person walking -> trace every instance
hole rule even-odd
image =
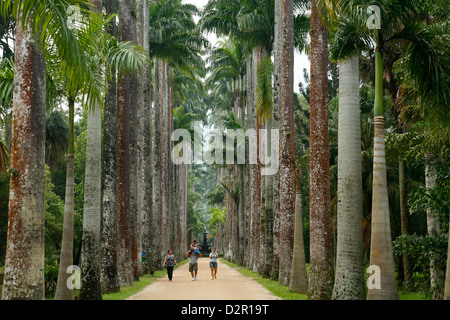
[[[194,281],[198,280],[197,276],[198,272],[198,257],[201,257],[201,253],[196,253],[196,250],[191,248],[190,249],[185,256],[190,259],[189,264],[189,272],[190,272],[192,277],[192,281]]]
[[[216,253],[216,248],[213,248],[212,251],[209,256],[210,260],[209,265],[210,265],[211,273],[212,280],[217,279],[217,275],[218,257],[218,253]]]
[[[172,252],[172,250],[170,250],[169,249],[168,254],[165,258],[163,265],[167,268],[167,272],[169,280],[170,281],[172,281],[173,271],[175,265],[177,265],[177,262]]]

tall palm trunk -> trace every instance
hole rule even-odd
[[[155,60],[154,73],[154,92],[153,96],[154,100],[154,140],[153,149],[154,159],[153,166],[154,164],[153,179],[153,204],[152,208],[153,212],[153,225],[152,229],[154,234],[152,248],[152,262],[154,269],[159,269],[161,264],[161,248],[162,244],[161,233],[161,196],[162,192],[161,187],[161,112],[162,108],[161,87],[161,66],[162,62],[159,60]]]
[[[103,142],[102,203],[102,240],[103,250],[101,279],[102,283],[102,293],[119,292],[120,290],[117,267],[117,193],[117,169],[116,154],[117,150],[116,145],[117,132],[116,117],[116,93],[117,95],[116,73],[114,68],[111,79],[108,82],[108,89],[106,93],[104,111]],[[116,1],[106,1],[106,10],[107,14],[112,14],[117,12]],[[110,25],[108,32],[112,35],[116,36],[117,28],[115,21],[113,20]]]
[[[117,195],[118,217],[118,228],[117,232],[118,236],[117,253],[119,282],[120,286],[131,286],[133,279],[130,222],[130,205],[129,194],[130,190],[129,141],[129,129],[130,121],[129,117],[130,93],[130,77],[126,76],[122,73],[119,77],[117,97]],[[120,0],[119,13],[119,41],[130,41],[129,37],[131,30],[131,12],[130,3],[126,0]]]
[[[292,262],[292,254],[294,242],[295,197],[294,136],[294,115],[293,92],[293,65],[294,61],[293,26],[293,0],[282,0],[279,14],[281,17],[281,36],[280,73],[281,77],[280,90],[280,158],[280,232],[279,273],[279,282],[283,285],[288,285],[290,281]]]
[[[246,148],[246,159],[248,174],[247,191],[248,189],[247,198],[247,242],[246,259],[245,264],[249,269],[253,263],[253,239],[252,234],[253,226],[252,213],[252,209],[254,193],[252,187],[254,183],[254,165],[250,163],[249,159],[250,157],[250,151]],[[250,53],[247,58],[247,70],[246,74],[247,78],[247,127],[252,130],[253,127],[253,89],[254,91],[252,71],[253,55],[254,54]]]
[[[67,273],[67,268],[73,264],[73,250],[74,206],[74,117],[75,97],[68,96],[69,119],[69,143],[67,159],[66,182],[64,212],[63,230],[58,276],[54,300],[74,300],[74,294],[73,290],[68,288],[67,281],[71,274]]]
[[[253,103],[255,104],[254,111],[256,136],[257,162],[255,166],[255,181],[254,188],[255,186],[254,208],[253,212],[254,216],[254,229],[253,233],[254,241],[254,255],[253,272],[260,272],[263,259],[261,256],[261,248],[263,244],[261,242],[261,202],[262,198],[261,189],[261,162],[259,157],[260,147],[260,140],[261,138],[260,133],[261,125],[259,121],[260,117],[256,106],[257,104],[257,90],[255,90]],[[264,47],[260,47],[255,50],[254,57],[253,74],[255,87],[257,84],[257,80],[258,70],[260,65],[267,53]]]
[[[273,259],[273,176],[272,174],[264,176],[264,185],[262,186],[264,189],[264,205],[262,213],[264,217],[263,221],[264,231],[263,238],[264,244],[263,248],[264,260],[262,271],[263,276],[267,277],[271,277],[271,271]],[[266,142],[266,149],[265,153],[270,152],[273,159],[272,148],[272,126],[273,120],[271,117],[266,124],[267,135],[265,136]]]
[[[327,32],[321,21],[315,0],[311,0],[311,91],[310,104],[311,108],[310,121],[310,279],[309,298],[316,300],[330,299],[332,294],[334,279],[330,199],[329,166],[328,112],[328,59]]]
[[[430,257],[430,284],[433,300],[441,300],[443,297],[444,280],[445,275],[443,270],[439,267],[438,258],[436,254],[432,253]],[[425,184],[427,189],[431,189],[435,187],[437,174],[436,169],[434,161],[435,161],[431,155],[426,155],[428,162],[425,167]],[[435,237],[441,234],[441,228],[439,223],[439,219],[434,211],[428,208],[427,211],[427,229],[429,237]]]
[[[80,300],[102,300],[100,278],[101,270],[101,109],[96,101],[93,108],[88,114],[87,132],[86,155],[85,189],[84,194],[83,227],[83,233],[80,270],[81,268],[81,281]]]
[[[294,245],[292,263],[292,268],[290,282],[289,286],[291,291],[304,294],[307,294],[308,290],[308,278],[306,268],[305,254],[304,250],[303,231],[303,225],[302,212],[301,197],[300,174],[301,170],[297,168],[296,185],[295,212]]]
[[[445,283],[444,296],[444,300],[450,300],[450,258],[447,258],[447,262],[446,272]],[[448,248],[447,257],[450,257],[450,242],[449,240],[448,246]],[[449,231],[449,238],[450,240],[450,229]]]
[[[339,112],[338,145],[339,154],[338,161],[338,196],[337,241],[336,274],[333,293],[333,299],[342,300],[365,300],[363,246],[362,185],[362,177],[360,119],[359,92],[359,79],[358,56],[348,61],[340,62],[339,67],[340,71],[339,76]]]
[[[139,131],[138,151],[139,159],[138,188],[138,217],[142,219],[142,232],[140,242],[141,251],[149,252],[151,246],[151,239],[153,232],[151,232],[153,223],[152,212],[153,191],[152,184],[152,158],[151,149],[152,145],[151,96],[150,73],[150,65],[145,65],[138,81],[139,89],[138,111]],[[139,24],[137,28],[139,43],[148,53],[150,49],[149,36],[149,4],[148,0],[140,0],[138,12],[141,14]],[[147,269],[151,266],[150,259],[147,255]]]
[[[101,108],[96,100],[91,110],[88,110],[87,130],[86,153],[84,202],[83,219],[83,229],[81,259],[80,265],[81,273],[81,281],[80,300],[102,300],[100,279],[101,275],[101,172]],[[93,6],[91,10],[99,15],[102,13],[102,0],[92,0]]]
[[[401,234],[405,235],[409,234],[409,213],[407,205],[406,181],[405,172],[405,162],[402,158],[399,161],[399,182],[400,204],[401,226]],[[413,274],[412,265],[408,254],[403,254],[402,257],[403,271],[405,283],[405,288],[407,291],[411,291],[414,289],[413,280]]]
[[[20,16],[17,21],[15,33],[15,59],[13,109],[13,133],[11,149],[11,158],[8,225],[5,267],[2,300],[22,299],[33,300],[41,300],[45,299],[44,284],[44,239],[45,217],[45,122],[46,88],[46,76],[44,55],[31,29],[31,25],[22,26]]]
[[[370,265],[377,266],[381,272],[380,277],[380,282],[381,288],[372,287],[368,289],[367,300],[374,300],[382,299],[393,300],[398,300],[398,295],[395,282],[395,277],[394,262],[392,246],[389,207],[387,185],[384,128],[383,103],[383,63],[381,53],[377,47],[375,54],[375,102],[374,107],[375,123],[374,144],[373,177],[372,216],[371,234]]]
[[[274,98],[273,102],[272,123],[272,128],[280,130],[280,106],[281,84],[281,16],[282,0],[275,0],[275,6],[274,49],[274,89],[273,94]],[[272,243],[272,260],[271,279],[278,280],[279,272],[279,231],[280,225],[279,221],[280,213],[279,209],[280,197],[280,172],[278,171],[273,177],[272,211],[273,218]]]
[[[245,251],[245,232],[246,228],[245,209],[246,200],[245,193],[245,184],[246,166],[242,164],[239,168],[240,177],[239,175],[239,192],[240,190],[239,199],[239,208],[238,212],[239,218],[239,224],[238,228],[239,238],[239,253],[238,264],[244,265]],[[245,127],[245,102],[243,96],[244,86],[244,82],[243,77],[240,78],[239,87],[240,97],[239,101],[240,105],[240,116],[239,116],[241,127]]]

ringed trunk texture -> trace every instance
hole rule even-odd
[[[86,165],[84,198],[82,246],[80,267],[81,271],[81,281],[80,300],[102,300],[100,279],[101,275],[101,110],[97,102],[88,114],[86,153]]]
[[[340,300],[365,300],[363,245],[362,182],[362,175],[360,121],[359,90],[359,79],[358,56],[339,64],[340,71],[339,78],[339,100],[338,145],[339,154],[338,161],[338,186],[337,229],[337,243],[336,274],[333,293],[333,299]]]
[[[294,115],[293,92],[293,72],[294,56],[293,33],[293,4],[292,0],[282,0],[281,9],[281,54],[280,73],[281,77],[280,96],[280,157],[280,242],[279,265],[279,283],[283,285],[288,285],[290,281],[292,262],[292,255],[294,243],[295,207],[295,169],[294,165],[295,161],[294,144]]]
[[[34,37],[30,26],[23,26],[18,22],[16,28],[13,112],[11,158],[8,225],[6,251],[5,270],[2,296],[2,300],[41,300],[45,299],[44,284],[44,239],[45,217],[45,135],[46,77],[45,63],[43,53]]]
[[[368,289],[367,300],[399,300],[395,280],[394,261],[392,247],[391,231],[389,207],[387,188],[386,166],[384,130],[384,116],[375,116],[375,123],[374,150],[373,187],[372,212],[371,239],[370,265],[374,265],[379,267],[381,272],[380,277],[381,289]]]
[[[83,229],[81,259],[80,265],[81,273],[81,281],[80,300],[102,300],[100,279],[101,277],[101,168],[101,121],[102,115],[100,107],[97,101],[95,101],[92,110],[88,110],[86,151],[85,182],[83,220]],[[92,10],[96,14],[100,15],[102,11],[102,0],[94,0]]]
[[[331,216],[330,199],[329,166],[328,109],[328,73],[327,69],[328,63],[327,31],[321,21],[315,0],[311,0],[311,93],[310,104],[311,108],[310,121],[310,280],[309,297],[314,300],[326,300],[331,298],[334,281]]]
[[[74,217],[74,129],[74,110],[75,98],[69,98],[69,148],[67,158],[66,183],[65,193],[64,212],[63,230],[58,275],[57,283],[54,300],[74,300],[74,294],[73,290],[69,289],[66,282],[71,274],[67,272],[67,268],[73,264],[73,239]]]
[[[299,177],[297,177],[298,180],[296,189],[295,212],[294,244],[293,256],[292,261],[292,268],[290,282],[289,287],[290,291],[298,293],[307,294],[308,290],[308,278],[306,268],[305,253],[304,249],[303,232],[303,220],[302,216],[301,193]]]

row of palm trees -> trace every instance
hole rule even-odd
[[[301,210],[295,203],[295,163],[293,147],[292,53],[301,33],[302,1],[225,1],[215,0],[208,3],[199,22],[202,29],[230,38],[211,54],[211,82],[213,93],[224,87],[232,98],[228,100],[228,109],[238,115],[247,114],[247,124],[244,116],[235,116],[238,123],[229,128],[280,128],[280,173],[272,177],[261,177],[261,165],[231,166],[224,168],[224,181],[228,182],[223,204],[226,208],[224,253],[227,258],[247,266],[265,276],[271,276],[314,299],[365,299],[362,179],[360,110],[359,99],[359,58],[374,61],[372,77],[375,87],[372,191],[370,265],[381,267],[381,290],[368,288],[367,299],[398,299],[395,277],[386,168],[385,131],[383,102],[386,86],[394,104],[394,115],[399,133],[406,129],[404,117],[408,109],[404,101],[404,90],[408,87],[416,87],[408,93],[422,112],[424,122],[448,124],[448,45],[442,44],[448,25],[441,5],[432,2],[398,1],[371,2],[359,1],[311,1],[310,26],[311,30],[310,147],[309,161],[310,183],[310,271],[308,280],[302,254],[302,237],[295,219],[295,210]],[[339,94],[337,240],[336,258],[333,253],[332,224],[331,220],[328,121],[328,60],[329,46],[332,60],[339,61]],[[367,9],[369,5],[377,5],[380,10],[381,29],[377,29],[367,22],[374,18]],[[222,64],[227,57],[227,75],[217,79],[216,73],[224,73]],[[245,93],[242,85],[244,62],[246,62]],[[273,93],[271,77],[271,59],[273,49]],[[405,204],[404,178],[400,184]],[[406,264],[406,278],[411,279],[411,271]],[[398,169],[404,173],[404,166],[400,160]],[[428,224],[436,219],[430,213]],[[272,265],[267,271],[266,261]],[[246,112],[242,104],[245,98]],[[401,231],[407,233],[407,225]],[[295,30],[295,37],[289,34]],[[399,71],[407,76],[399,76]],[[434,298],[442,298],[443,293]],[[240,63],[230,62],[239,59]]]
[[[292,291],[306,293],[313,299],[365,299],[363,258],[361,140],[359,109],[359,58],[374,61],[375,96],[374,115],[374,153],[370,263],[381,268],[381,289],[368,289],[367,299],[397,299],[398,295],[395,284],[386,172],[383,106],[384,86],[388,83],[400,129],[405,101],[402,95],[406,89],[427,123],[448,124],[448,44],[445,40],[448,23],[440,5],[428,2],[386,0],[377,4],[381,10],[381,29],[372,29],[366,22],[371,18],[365,1],[211,0],[203,10],[199,24],[195,24],[193,16],[200,14],[197,9],[178,0],[146,1],[106,1],[106,15],[102,14],[102,1],[73,0],[70,4],[78,5],[83,18],[75,32],[68,27],[66,1],[15,1],[2,2],[2,13],[16,16],[14,72],[15,85],[1,86],[12,100],[13,117],[8,238],[2,299],[43,299],[45,183],[45,109],[52,92],[48,74],[61,89],[69,104],[69,138],[64,225],[56,299],[73,299],[73,292],[67,288],[67,268],[73,264],[74,160],[74,107],[79,98],[88,110],[82,252],[80,299],[101,299],[101,292],[113,292],[130,285],[144,272],[159,269],[165,253],[170,247],[179,258],[187,246],[189,165],[175,166],[170,159],[174,143],[170,137],[174,129],[182,128],[196,134],[191,128],[192,120],[210,118],[220,129],[233,128],[256,129],[260,140],[259,129],[280,129],[280,171],[274,176],[262,176],[263,164],[228,165],[221,169],[219,181],[225,192],[217,218],[225,226],[224,253],[226,258],[247,266],[290,287]],[[295,155],[293,67],[294,48],[309,50],[311,58],[309,166],[310,178],[310,270],[307,276],[302,230],[301,175]],[[338,196],[336,265],[334,261],[331,217],[328,98],[328,75],[329,47],[332,58],[339,62]],[[208,97],[199,79],[206,76],[202,55],[207,42],[200,32],[213,32],[226,38],[209,56]],[[208,104],[213,111],[209,114],[197,104]],[[311,40],[309,48],[306,39],[309,28]],[[145,251],[148,263],[140,262]],[[429,225],[435,218],[430,211]],[[113,13],[118,13],[118,27]]]
[[[14,120],[10,172],[15,172],[10,190],[9,228],[2,299],[44,299],[44,230],[45,188],[38,186],[46,180],[41,176],[45,158],[45,122],[46,99],[60,93],[67,99],[69,108],[69,136],[63,234],[55,299],[74,299],[74,292],[68,288],[69,267],[77,262],[73,260],[74,196],[74,110],[78,100],[88,110],[82,247],[80,260],[81,282],[80,299],[101,299],[102,292],[113,292],[129,285],[146,271],[160,270],[163,257],[169,247],[179,255],[187,245],[187,192],[188,166],[175,167],[169,159],[173,144],[170,138],[174,127],[173,109],[184,102],[182,98],[191,89],[190,85],[203,71],[202,51],[208,42],[196,31],[193,16],[199,13],[195,6],[183,5],[180,0],[155,1],[106,1],[104,9],[101,1],[42,2],[12,1],[2,2],[2,13],[16,17],[14,71],[14,80],[28,90],[13,88],[21,94],[12,94],[12,85],[8,85],[9,91],[1,98],[11,97]],[[80,14],[76,29],[70,28],[67,5],[76,5]],[[57,90],[53,91],[46,78],[57,84]],[[148,263],[143,264],[140,259],[145,251]],[[38,31],[34,26],[42,26]]]

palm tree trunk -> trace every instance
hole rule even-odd
[[[311,93],[310,104],[311,108],[310,121],[310,279],[309,298],[316,300],[323,300],[330,299],[332,294],[334,279],[330,199],[329,166],[328,112],[328,59],[327,32],[321,21],[315,0],[311,0]]]
[[[338,195],[337,240],[336,274],[333,293],[333,299],[340,300],[365,300],[363,247],[362,182],[361,141],[360,126],[359,85],[359,73],[358,58],[357,56],[348,61],[340,62],[339,67],[340,71],[339,75],[339,112],[338,145],[339,154],[338,161]]]
[[[306,268],[305,254],[304,250],[303,231],[303,227],[302,210],[301,199],[300,176],[300,169],[297,169],[298,175],[297,173],[295,208],[295,216],[294,239],[294,245],[292,263],[292,268],[290,282],[289,287],[290,291],[298,293],[307,294],[308,290],[308,278]]]
[[[92,109],[88,114],[86,153],[86,165],[83,218],[83,233],[81,259],[81,283],[80,300],[102,300],[100,278],[101,270],[101,111],[97,101]]]
[[[292,254],[294,243],[295,196],[294,139],[294,116],[293,93],[293,62],[294,58],[293,19],[293,0],[282,0],[280,16],[281,16],[281,36],[280,73],[281,77],[280,90],[280,179],[280,232],[279,273],[279,283],[283,285],[288,285],[290,281],[292,262]]]
[[[407,205],[406,181],[405,174],[405,162],[402,158],[399,162],[399,184],[400,202],[401,224],[401,234],[405,235],[409,234],[409,213]],[[414,289],[413,280],[413,274],[412,265],[408,254],[403,254],[402,257],[403,270],[405,283],[405,288],[407,291],[411,291]]]
[[[274,98],[273,102],[272,123],[272,128],[280,130],[280,105],[281,83],[281,18],[282,0],[275,0],[275,16],[274,39],[274,89],[273,94]],[[272,239],[272,263],[271,274],[270,276],[272,280],[278,280],[279,272],[279,232],[280,224],[279,220],[280,214],[279,208],[280,198],[280,172],[278,171],[273,177],[272,209],[273,222]]]
[[[151,247],[151,239],[153,236],[153,218],[152,214],[153,196],[152,172],[153,168],[152,147],[152,93],[150,79],[151,65],[145,65],[139,83],[141,84],[143,99],[143,104],[141,110],[140,121],[140,127],[142,132],[141,160],[141,172],[140,176],[142,185],[138,190],[140,192],[142,205],[142,218],[143,222],[142,227],[142,247],[144,251],[148,252]],[[150,53],[149,15],[149,0],[141,0],[142,10],[142,24],[143,30],[142,37],[142,47]],[[150,257],[147,255],[147,266],[151,269]]]
[[[13,109],[13,133],[11,149],[11,158],[8,225],[6,251],[5,270],[2,296],[3,300],[21,299],[34,300],[41,300],[45,299],[44,284],[44,239],[45,217],[45,139],[46,73],[44,55],[37,41],[34,37],[31,25],[23,26],[20,22],[22,18],[20,14],[15,32],[15,59]]]
[[[371,239],[370,265],[378,266],[381,272],[380,277],[380,282],[381,288],[377,289],[376,287],[368,289],[367,300],[374,300],[382,299],[393,300],[398,300],[398,295],[395,282],[395,278],[394,261],[392,247],[389,206],[388,198],[386,169],[383,108],[383,67],[382,56],[377,47],[375,55],[375,104],[374,108],[375,120],[374,149],[372,212]]]
[[[108,88],[106,93],[104,111],[103,151],[102,202],[102,240],[103,250],[101,279],[102,285],[102,292],[109,293],[120,291],[117,269],[117,186],[116,138],[117,133],[116,118],[116,93],[117,95],[116,73],[114,68],[112,77],[108,82]],[[115,14],[117,10],[116,1],[106,1],[106,14]],[[113,19],[107,32],[112,35],[116,35],[117,29],[116,24]]]
[[[261,163],[258,155],[255,167],[255,182],[254,186],[255,188],[254,207],[253,211],[254,219],[254,229],[253,233],[254,241],[254,255],[253,272],[260,272],[262,259],[261,258]],[[257,83],[257,77],[259,65],[266,55],[266,52],[264,48],[258,48],[255,50],[254,57],[253,74],[255,87]],[[253,102],[255,106],[254,109],[255,110],[254,114],[255,120],[254,119],[256,134],[256,139],[257,153],[259,156],[260,144],[260,132],[259,113],[256,107],[257,101],[257,90],[254,90],[254,98]]]
[[[129,144],[129,129],[130,121],[129,117],[130,93],[130,77],[120,74],[119,77],[117,97],[117,194],[118,216],[118,228],[117,232],[118,236],[117,256],[119,281],[120,286],[131,286],[133,279],[130,222],[130,201],[129,197],[130,187],[130,172],[129,159],[130,155]],[[119,14],[119,41],[130,41],[129,37],[131,30],[131,9],[128,0],[121,0]]]
[[[254,196],[252,187],[254,182],[253,177],[253,164],[250,164],[249,158],[250,156],[248,148],[246,148],[246,160],[248,173],[247,190],[248,190],[247,197],[247,247],[245,261],[246,268],[250,268],[253,262],[253,246],[252,227],[253,229],[252,210],[253,198]],[[254,85],[253,87],[252,64],[252,58],[253,54],[251,52],[247,58],[247,70],[246,74],[247,78],[247,125],[248,129],[253,129],[253,93]]]
[[[80,266],[81,272],[81,281],[80,300],[102,300],[100,279],[101,275],[101,171],[102,167],[101,162],[101,124],[102,114],[99,104],[96,100],[91,110],[88,110],[86,152],[84,203],[83,214],[83,225],[82,246]],[[99,15],[102,13],[102,0],[93,0],[91,11]]]
[[[432,253],[430,257],[430,284],[432,295],[434,300],[443,300],[443,293],[445,278],[444,270],[439,267],[438,258],[436,254]],[[431,155],[426,155],[428,162],[425,167],[425,184],[427,189],[431,189],[435,187],[437,174],[434,160]],[[441,234],[441,229],[438,217],[434,211],[428,208],[427,211],[427,229],[429,237],[435,237]]]
[[[445,280],[444,299],[445,300],[450,300],[450,258],[447,258],[446,277]],[[447,257],[450,257],[450,242],[449,240],[448,246],[448,248]],[[449,238],[450,240],[450,229],[449,231]]]
[[[73,290],[68,288],[67,281],[71,274],[67,273],[67,268],[73,264],[73,239],[74,217],[74,113],[75,97],[68,97],[69,118],[69,143],[67,159],[66,181],[63,230],[57,283],[54,300],[74,300],[74,295]]]
[[[154,155],[153,192],[153,234],[152,257],[154,269],[159,269],[161,264],[161,248],[162,244],[161,233],[161,199],[162,195],[161,184],[161,123],[162,101],[161,95],[162,87],[161,82],[162,62],[158,60],[155,60],[154,75],[154,103],[155,107],[154,112],[154,147],[153,151]]]

